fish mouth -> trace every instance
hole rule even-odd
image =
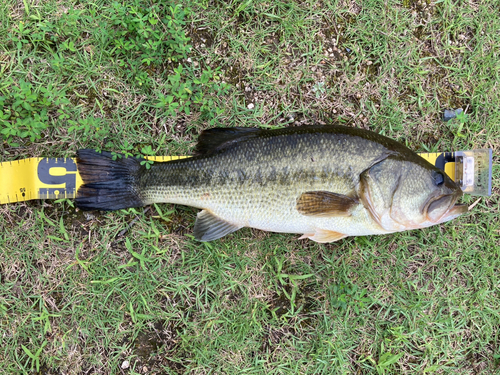
[[[459,216],[468,211],[468,208],[466,204],[456,204],[456,202],[462,195],[462,191],[460,190],[453,194],[438,196],[431,199],[429,201],[426,205],[425,210],[427,218],[429,221],[435,224],[443,223],[451,220]]]

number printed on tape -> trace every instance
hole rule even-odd
[[[38,163],[37,174],[39,181],[48,186],[40,187],[38,191],[39,199],[60,198],[65,198],[74,197],[76,192],[76,179],[77,167],[75,161],[69,158],[62,159],[60,158],[44,158]],[[47,187],[52,185],[54,187]]]

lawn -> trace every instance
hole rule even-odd
[[[191,236],[197,209],[165,204],[110,213],[77,211],[72,200],[33,201],[0,206],[0,373],[79,374],[500,374],[500,226],[499,222],[500,82],[500,21],[496,1],[319,1],[209,0],[159,1],[0,1],[0,162],[36,156],[73,157],[80,147],[147,155],[190,155],[202,129],[220,126],[278,127],[305,124],[342,124],[370,129],[396,139],[418,152],[492,148],[494,153],[493,196],[481,198],[471,212],[451,222],[434,227],[389,235],[348,238],[332,244],[319,244],[290,235],[243,229],[211,243],[199,243]],[[464,108],[466,117],[443,123],[444,109]],[[465,195],[462,201],[471,205],[478,198]]]

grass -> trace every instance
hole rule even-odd
[[[493,197],[481,199],[470,214],[445,225],[391,235],[350,238],[325,246],[291,236],[244,229],[212,243],[197,243],[191,236],[196,209],[166,205],[108,213],[75,211],[72,201],[36,201],[0,206],[0,368],[6,373],[71,374],[238,374],[245,373],[288,374],[428,374],[499,374],[500,315],[498,270],[500,266],[498,156],[494,157]],[[134,153],[190,154],[200,130],[215,126],[280,126],[318,123],[339,123],[372,129],[405,143],[416,151],[491,148],[497,156],[500,144],[499,77],[500,22],[493,2],[363,1],[295,1],[291,2],[186,0],[183,4],[137,0],[127,3],[54,1],[14,3],[0,0],[0,161],[36,156],[73,156],[77,149],[86,147]],[[440,122],[444,108],[464,108],[468,116],[464,121]],[[471,204],[476,198],[467,196],[462,200]]]

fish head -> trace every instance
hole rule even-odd
[[[369,211],[374,220],[378,222],[381,227],[389,232],[428,227],[454,219],[467,211],[467,205],[456,204],[463,194],[461,188],[442,171],[415,154],[415,158],[408,159],[395,157],[390,157],[376,164],[361,174],[360,179],[360,199]]]

